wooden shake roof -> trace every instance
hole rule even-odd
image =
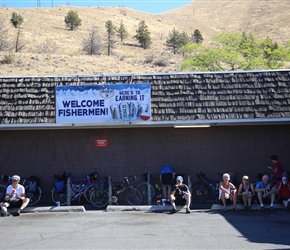
[[[213,120],[274,119],[290,118],[290,70],[277,70],[273,71],[252,71],[230,72],[206,73],[165,73],[137,75],[101,75],[79,76],[11,77],[0,77],[0,126],[4,124],[38,124],[55,123],[55,86],[78,85],[112,84],[121,83],[150,83],[152,91],[151,101],[152,117],[152,122],[189,121],[209,121]]]

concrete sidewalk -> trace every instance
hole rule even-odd
[[[162,212],[171,211],[172,207],[171,205],[164,205],[166,206],[158,205],[142,205],[138,206],[124,205],[109,205],[106,209],[107,212],[133,211],[159,212]],[[27,207],[21,212],[23,213],[27,213],[48,212],[86,212],[86,210],[84,206],[62,206],[58,207],[54,206],[45,206],[41,207]],[[213,204],[210,209],[213,210],[223,210],[223,206],[219,204]],[[275,209],[280,210],[286,210],[285,207],[280,204],[274,204]],[[260,205],[258,204],[254,204],[251,206],[252,210],[260,210]],[[180,211],[185,210],[185,206],[177,206],[177,210]],[[237,204],[238,209],[240,210],[244,210],[244,206],[241,204]],[[233,209],[233,205],[226,206],[229,210]],[[14,212],[18,209],[10,209],[11,214],[12,213]],[[269,205],[265,205],[265,209],[267,210],[269,209]],[[193,212],[196,209],[192,209]]]
[[[21,212],[24,213],[30,213],[47,212],[84,212],[86,211],[84,207],[85,206],[59,206],[61,207],[53,206],[44,206],[42,207],[27,207]],[[8,209],[9,212],[13,214],[13,213],[17,211],[18,210],[14,208],[12,209]]]

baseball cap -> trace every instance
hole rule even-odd
[[[12,180],[20,181],[20,176],[16,175],[13,175],[11,179]]]
[[[244,180],[248,180],[249,178],[249,177],[245,175],[241,178]]]
[[[178,180],[183,181],[183,177],[181,176],[177,176],[176,180]]]
[[[282,177],[288,177],[288,173],[287,172],[283,172],[282,175]]]

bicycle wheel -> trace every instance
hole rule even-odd
[[[91,204],[98,208],[102,208],[108,205],[109,201],[109,197],[108,190],[104,190],[104,192],[99,192],[94,189],[92,189],[90,193],[90,200]]]
[[[90,198],[91,193],[93,189],[93,187],[87,186],[84,191],[84,194],[83,195],[87,202],[90,203],[91,203]]]
[[[126,191],[126,192],[125,196],[127,201],[130,205],[141,205],[143,201],[142,195],[140,191],[137,189],[132,187],[128,187]]]
[[[136,186],[136,189],[138,189],[142,195],[143,201],[143,203],[148,203],[148,184],[145,182],[141,183]],[[151,198],[151,202],[155,194],[154,187],[150,184]]]
[[[65,192],[57,192],[54,187],[51,191],[52,193],[52,200],[55,204],[57,202],[55,201],[60,201],[60,205],[66,205],[67,203],[67,194],[66,190]],[[71,188],[71,194],[73,194],[73,190]]]
[[[42,194],[42,191],[40,187],[38,186],[36,186],[36,190],[33,192],[32,193],[29,189],[29,188],[28,184],[26,187],[25,185],[25,189],[26,197],[30,199],[29,204],[27,205],[31,206],[36,205],[34,204],[38,203],[41,198]]]
[[[0,203],[2,200],[3,202],[5,197],[6,191],[6,186],[1,184],[0,184]]]
[[[210,192],[209,188],[202,182],[197,182],[192,185],[192,202],[204,202],[209,199]]]

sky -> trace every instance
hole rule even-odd
[[[193,0],[121,0],[117,1],[113,0],[89,0],[91,1],[83,0],[0,0],[0,6],[4,6],[8,8],[17,8],[50,7],[62,5],[79,6],[87,7],[88,6],[123,6],[131,8],[140,11],[149,13],[154,14],[160,13],[166,11],[180,7],[192,1]]]

